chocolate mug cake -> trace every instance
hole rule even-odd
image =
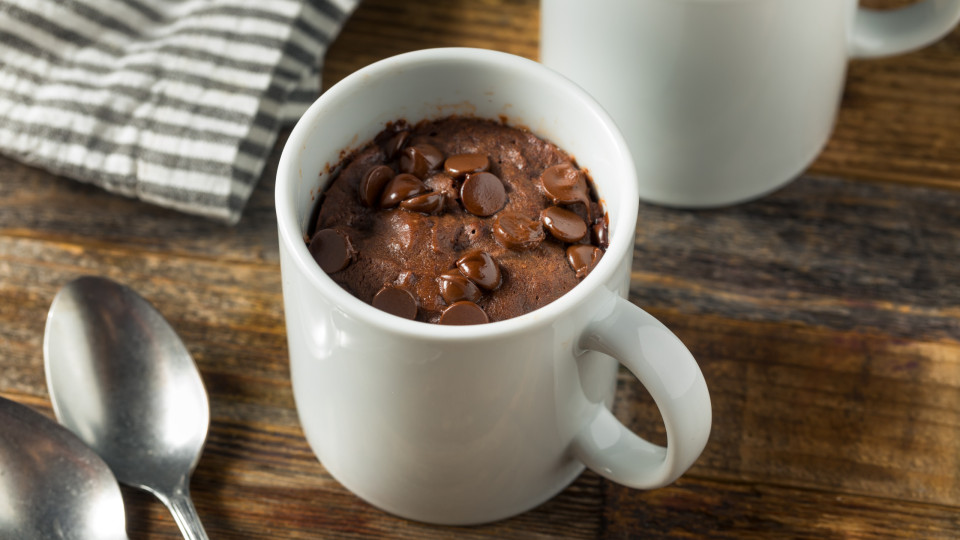
[[[414,51],[365,66],[324,92],[293,129],[278,162],[276,196],[280,265],[292,388],[303,433],[326,471],[353,493],[378,508],[404,518],[445,525],[475,525],[500,520],[538,506],[570,485],[586,468],[632,489],[667,485],[687,470],[705,446],[712,419],[709,395],[695,359],[670,330],[627,298],[639,201],[635,166],[619,129],[597,103],[579,87],[535,61],[489,50],[441,48]],[[620,366],[637,376],[656,401],[669,435],[665,449],[642,440],[612,414]],[[474,303],[494,323],[452,328],[434,324],[458,302]],[[414,322],[365,305],[385,288],[377,305],[394,305],[409,295],[415,299]],[[522,130],[508,131],[497,118],[508,118],[512,126],[527,126],[569,154],[563,154]],[[583,223],[569,222],[551,206],[570,211]],[[319,234],[312,251],[331,272],[324,274],[308,247]],[[439,116],[459,115],[446,126]],[[595,182],[595,194],[584,173],[587,169]],[[497,177],[503,194],[486,174]]]
[[[490,120],[464,117],[451,117],[410,126],[401,121],[389,125],[370,143],[342,161],[337,175],[320,197],[307,248],[323,270],[342,287],[361,300],[397,316],[438,324],[475,324],[517,317],[546,305],[576,286],[600,260],[607,245],[608,219],[595,194],[590,179],[563,150],[528,131]]]

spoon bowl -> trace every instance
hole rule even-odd
[[[0,480],[0,538],[56,538],[66,540],[100,539],[105,540],[126,540],[124,507],[119,485],[105,462],[69,430],[27,407],[0,396]]]
[[[153,493],[169,508],[186,538],[207,538],[189,496],[189,479],[200,457],[209,426],[209,403],[198,369],[176,332],[155,308],[131,289],[105,278],[87,276],[79,278],[65,285],[53,300],[47,319],[44,340],[44,354],[47,383],[55,414],[61,423],[75,433],[104,459],[121,482]]]

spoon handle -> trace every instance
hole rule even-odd
[[[171,513],[181,532],[186,540],[208,540],[208,537],[202,525],[189,493],[189,478],[183,478],[169,495],[161,497]]]

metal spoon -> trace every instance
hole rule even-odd
[[[20,539],[105,540],[126,540],[124,507],[119,485],[104,461],[71,432],[44,416],[23,405],[0,397],[0,510],[0,538]]]
[[[195,540],[207,539],[189,494],[189,479],[200,457],[209,425],[209,403],[197,367],[179,337],[159,312],[133,290],[108,279],[88,276],[79,278],[65,285],[53,300],[47,319],[44,338],[44,352],[47,383],[55,414],[60,422],[75,433],[104,459],[121,482],[153,493],[168,507],[185,538]]]

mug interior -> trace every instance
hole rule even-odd
[[[278,168],[276,203],[280,239],[299,268],[317,288],[321,288],[347,313],[388,331],[455,339],[523,331],[527,326],[552,319],[611,278],[621,257],[632,252],[638,204],[636,173],[627,146],[612,120],[588,94],[570,81],[538,63],[509,54],[477,49],[451,48],[416,51],[385,59],[355,72],[322,94],[297,123],[283,150]],[[549,305],[515,318],[477,326],[441,326],[391,316],[355,298],[322,271],[309,254],[304,239],[313,210],[326,184],[334,177],[338,163],[351,152],[366,145],[391,122],[402,119],[413,125],[420,121],[442,118],[453,115],[470,116],[505,121],[509,126],[526,128],[570,154],[590,175],[610,220],[610,245],[597,267],[576,287]]]

